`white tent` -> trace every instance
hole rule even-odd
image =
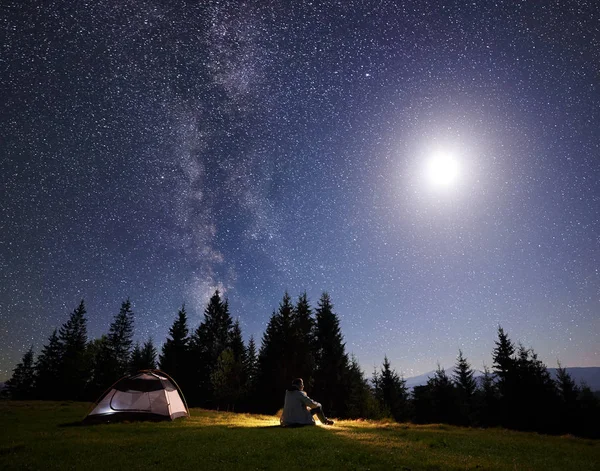
[[[126,420],[173,420],[180,417],[189,417],[189,412],[181,391],[173,380],[164,372],[157,370],[145,370],[119,380],[100,397],[94,408],[84,420],[85,423],[121,421]]]

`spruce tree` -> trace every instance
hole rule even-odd
[[[346,388],[348,395],[346,406],[346,414],[348,418],[357,419],[361,418],[366,419],[375,419],[379,418],[379,408],[377,403],[356,357],[353,354],[350,358],[348,373],[346,379],[347,383]]]
[[[324,292],[319,300],[316,312],[315,343],[316,348],[315,353],[316,364],[315,373],[315,395],[323,405],[326,415],[344,417],[346,410],[347,391],[344,390],[345,376],[348,370],[348,358],[346,353],[338,317],[333,311],[333,306],[328,293]]]
[[[592,438],[600,438],[600,430],[598,426],[600,422],[600,401],[585,382],[581,382],[579,386],[578,406],[576,420],[576,434],[582,436]]]
[[[84,350],[87,342],[87,321],[85,317],[86,311],[84,301],[83,299],[70,316],[69,320],[59,328],[59,339],[63,344],[67,355],[76,354]]]
[[[495,347],[493,351],[493,368],[496,378],[496,383],[499,396],[499,415],[502,419],[502,425],[509,426],[513,426],[514,419],[517,406],[517,377],[515,353],[515,346],[500,325],[498,328],[498,338],[495,343]]]
[[[228,343],[228,347],[231,348],[235,360],[243,363],[245,362],[246,348],[243,341],[242,333],[241,329],[238,318],[234,323],[230,333],[230,337]]]
[[[39,399],[58,400],[62,394],[61,386],[59,383],[62,370],[62,364],[64,352],[64,347],[58,338],[57,329],[55,329],[49,338],[47,344],[43,347],[41,352],[38,356],[35,365],[35,397]]]
[[[130,359],[129,368],[130,373],[133,374],[143,369],[142,364],[142,354],[141,347],[139,341],[137,341],[134,346],[132,350]]]
[[[169,330],[169,336],[163,345],[161,354],[159,358],[160,369],[170,375],[183,388],[187,381],[187,370],[189,355],[189,342],[186,310],[183,304],[173,324]]]
[[[103,335],[99,338],[95,339],[88,343],[86,350],[90,363],[91,378],[87,386],[87,399],[94,400],[119,378],[115,374],[116,367],[114,357],[111,350],[107,335]]]
[[[229,312],[228,302],[222,299],[217,289],[205,308],[203,320],[191,336],[190,343],[190,356],[193,370],[193,382],[188,386],[190,403],[207,407],[217,406],[214,402],[214,390],[211,378],[213,371],[217,365],[217,361],[222,352],[229,346],[233,321]]]
[[[382,397],[381,393],[380,376],[379,371],[378,371],[376,366],[374,366],[374,368],[371,379],[371,383],[374,395],[377,400],[378,400]],[[388,414],[389,416],[389,412],[388,410]]]
[[[157,351],[154,345],[152,338],[149,338],[143,345],[141,352],[141,363],[142,369],[157,369],[157,360],[156,362],[157,355]]]
[[[229,397],[229,401],[228,410],[238,409],[243,400],[246,396],[247,391],[248,375],[246,368],[247,364],[246,355],[246,348],[244,344],[239,319],[234,322],[230,333],[229,344],[227,348],[223,351],[221,355],[227,350],[231,351],[233,361],[228,379],[228,386],[233,392]]]
[[[83,399],[84,391],[90,376],[88,358],[86,354],[87,334],[87,328],[86,311],[83,299],[70,316],[69,320],[60,327],[58,335],[59,340],[63,347],[63,354],[60,375],[61,399],[71,399],[78,400]]]
[[[456,397],[454,385],[442,367],[438,364],[437,369],[433,377],[429,379],[427,386],[429,390],[431,400],[432,418],[433,422],[453,423],[457,423],[458,417],[456,406]]]
[[[376,375],[377,379],[375,385],[375,395],[384,414],[389,415],[399,422],[404,421],[408,418],[408,390],[406,387],[406,382],[392,368],[386,355],[383,364],[380,373]]]
[[[199,345],[209,365],[213,366],[221,353],[229,344],[233,321],[230,314],[227,300],[222,300],[219,291],[216,290],[204,311],[204,318],[194,335],[196,341]]]
[[[477,399],[477,408],[480,425],[485,426],[491,426],[499,424],[498,411],[498,393],[494,378],[494,377],[488,366],[484,365],[483,375],[481,382],[481,388],[478,392]]]
[[[495,343],[495,347],[493,351],[493,364],[494,372],[498,380],[498,385],[500,393],[505,396],[511,393],[510,389],[515,380],[516,366],[516,361],[514,357],[515,351],[514,345],[500,325],[498,328],[498,338]]]
[[[555,432],[558,426],[558,417],[547,412],[557,408],[558,402],[555,386],[546,367],[534,351],[520,344],[516,355],[516,392],[511,426],[521,429],[534,430],[542,432]]]
[[[292,329],[293,306],[289,295],[286,291],[277,312],[273,312],[263,336],[258,359],[258,369],[257,392],[258,406],[262,412],[273,413],[281,408],[285,390],[291,383],[295,376],[290,363],[291,353],[290,344],[293,336]]]
[[[19,400],[26,400],[34,398],[34,389],[35,375],[33,346],[28,350],[24,355],[20,363],[17,364],[13,371],[12,377],[7,381],[6,386],[8,390],[8,393],[12,399]]]
[[[109,328],[108,338],[108,342],[111,352],[113,366],[114,364],[113,376],[115,380],[126,374],[129,369],[129,361],[131,353],[131,348],[133,341],[134,314],[131,308],[131,303],[129,298],[122,303],[119,313],[115,317]]]
[[[557,376],[556,381],[557,386],[560,396],[564,403],[570,404],[575,402],[579,393],[579,389],[575,382],[567,371],[567,369],[562,367],[561,362],[558,362]]]
[[[459,411],[461,418],[460,422],[463,424],[468,424],[474,421],[474,417],[472,417],[474,396],[477,388],[477,384],[474,378],[474,371],[463,354],[462,350],[459,349],[459,353],[456,364],[454,368],[453,381],[456,387],[457,397],[459,404]]]
[[[462,350],[459,350],[459,354],[457,360],[454,370],[453,376],[453,380],[457,388],[466,399],[471,399],[476,390],[477,384],[474,378],[474,371],[463,354]]]
[[[577,401],[580,391],[575,382],[565,368],[564,369],[559,361],[557,373],[556,383],[559,399],[559,405],[558,416],[562,430],[560,431],[574,433],[576,429],[576,420],[578,411],[578,407]]]
[[[88,344],[88,354],[91,365],[91,379],[87,389],[90,397],[95,399],[102,391],[121,378],[134,370],[134,366],[130,365],[131,357],[131,348],[133,341],[133,332],[134,314],[131,308],[131,303],[129,299],[122,302],[119,312],[114,317],[110,325],[108,334]]]
[[[421,424],[430,423],[435,421],[431,393],[431,388],[429,384],[424,385],[418,385],[413,388],[412,395],[413,421],[416,423]]]
[[[218,410],[222,409],[228,411],[233,411],[238,400],[243,392],[241,388],[240,375],[240,363],[235,360],[234,354],[231,348],[227,347],[221,352],[211,373],[211,381],[214,394],[215,405]]]
[[[258,359],[255,342],[252,335],[249,340],[248,345],[246,351],[246,368],[245,368],[248,373],[248,380],[251,385],[255,380],[257,375]]]
[[[306,389],[311,390],[313,386],[314,380],[315,361],[314,354],[315,350],[314,321],[306,292],[298,298],[296,306],[292,313],[291,325],[292,335],[290,342],[291,357],[290,360],[290,370],[293,372],[291,376],[303,378]]]
[[[245,409],[252,411],[256,410],[256,400],[255,396],[256,390],[256,385],[258,370],[258,360],[255,342],[253,336],[251,336],[246,349],[244,369],[246,379],[244,405]]]

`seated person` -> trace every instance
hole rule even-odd
[[[314,401],[303,391],[304,387],[302,378],[297,378],[292,381],[292,386],[286,390],[284,406],[280,422],[282,426],[294,426],[315,425],[314,415],[317,415],[321,423],[325,425],[334,425],[333,421],[326,418],[320,403]]]

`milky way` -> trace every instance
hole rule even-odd
[[[83,297],[87,303],[90,338],[105,333],[122,300],[130,296],[136,315],[136,337],[163,342],[180,305],[186,302],[192,328],[200,322],[207,296],[218,287],[229,298],[232,314],[240,319],[246,338],[260,336],[286,290],[295,297],[306,290],[314,305],[322,291],[330,292],[348,346],[368,373],[387,354],[395,368],[408,376],[452,364],[460,347],[477,369],[489,363],[497,326],[501,324],[513,339],[534,348],[549,365],[598,366],[600,362],[600,10],[597,2],[357,2],[126,1],[5,3],[2,8],[0,150],[0,380],[4,380],[31,344],[37,352]],[[422,166],[439,148],[452,152],[461,163],[461,179],[454,187],[435,192],[423,182]]]

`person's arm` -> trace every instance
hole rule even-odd
[[[322,406],[321,405],[321,404],[313,400],[309,397],[307,395],[305,392],[301,391],[301,400],[305,406],[306,406],[312,409],[316,407]]]

